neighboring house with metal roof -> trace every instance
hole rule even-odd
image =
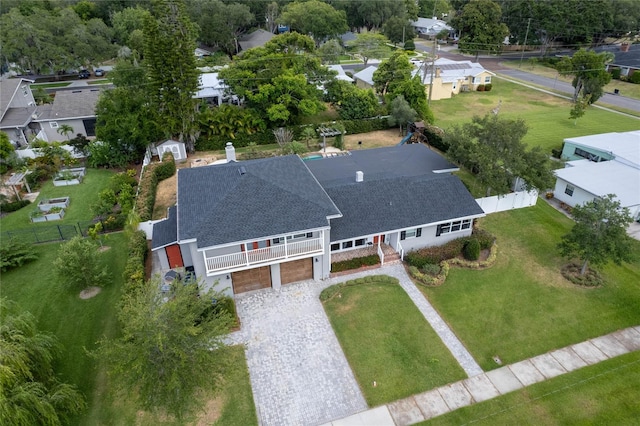
[[[27,145],[31,136],[35,136],[38,131],[37,126],[30,125],[36,112],[37,108],[36,103],[29,85],[34,81],[22,78],[11,78],[9,79],[4,79],[0,85],[0,130],[6,133],[15,146],[23,146]]]
[[[436,18],[419,18],[415,21],[411,22],[411,24],[415,29],[418,34],[422,34],[426,35],[430,37],[434,37],[444,30],[451,32],[453,31],[453,28],[448,25],[445,21],[439,20]]]
[[[240,47],[243,51],[251,48],[258,47],[262,47],[276,35],[266,30],[258,29],[237,39]]]
[[[442,244],[454,238],[470,235],[474,219],[484,216],[484,212],[457,177],[450,174],[456,167],[423,144],[355,151],[347,155],[305,162],[297,156],[286,156],[178,170],[177,207],[170,209],[168,218],[154,225],[152,247],[164,269],[179,267],[192,268],[207,286],[219,281],[219,290],[232,294],[268,287],[278,288],[282,285],[306,279],[329,278],[332,254],[366,247],[387,245],[399,253],[421,247]]]
[[[414,75],[419,74],[425,84],[427,93],[429,93],[431,83],[434,87],[431,91],[431,100],[447,99],[460,92],[469,91],[476,91],[480,85],[492,84],[492,78],[496,74],[487,70],[481,64],[468,61],[455,61],[444,58],[440,58],[435,61],[435,65],[429,62],[422,62],[414,72]]]
[[[374,89],[373,73],[377,70],[377,66],[372,65],[358,72],[353,75],[353,79],[357,87],[365,89]]]
[[[620,133],[616,132],[565,139],[562,154],[562,159],[569,160],[565,165],[565,169],[559,169],[555,171],[557,178],[554,193],[555,198],[573,207],[609,194],[615,194],[622,207],[628,207],[634,219],[640,219],[640,130]]]
[[[346,81],[353,84],[354,80],[350,77],[348,76],[342,66],[343,65],[335,64],[333,65],[327,65],[328,69],[336,72],[338,74],[334,77],[338,80]]]
[[[58,133],[58,129],[63,125],[68,125],[72,127],[74,131],[68,136],[75,137],[78,133],[88,137],[95,137],[96,113],[96,107],[101,90],[96,88],[85,88],[76,90],[63,90],[57,91],[54,100],[52,104],[43,105],[38,108],[37,117],[33,121],[39,124],[44,134],[44,138],[47,142],[64,140],[65,137]]]
[[[635,44],[623,43],[619,45],[603,46],[595,49],[596,52],[609,52],[614,55],[614,59],[606,65],[607,71],[611,71],[614,69],[620,69],[620,76],[629,77],[635,72],[640,71],[640,44]]]

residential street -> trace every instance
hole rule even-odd
[[[536,75],[525,71],[512,69],[501,65],[502,62],[509,61],[519,61],[519,58],[507,57],[496,57],[480,56],[478,62],[487,69],[505,78],[511,78],[541,86],[551,90],[559,91],[571,96],[574,90],[571,84],[567,83],[551,78]],[[640,100],[628,98],[622,95],[606,94],[594,104],[605,107],[608,105],[633,111],[640,112]],[[445,58],[458,61],[463,60],[475,60],[475,56],[463,55],[447,51],[447,47],[438,50],[438,56]],[[416,49],[425,52],[429,52],[433,49],[425,43],[417,42]]]

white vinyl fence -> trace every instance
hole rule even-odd
[[[537,203],[538,193],[535,189],[531,191],[519,191],[504,195],[487,197],[476,199],[476,201],[484,211],[487,214],[489,214],[503,211],[534,206]]]

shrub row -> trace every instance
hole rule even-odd
[[[426,286],[438,286],[444,283],[452,265],[476,269],[485,268],[493,265],[497,257],[497,245],[493,244],[491,247],[489,257],[484,261],[470,261],[458,258],[453,258],[448,260],[444,260],[435,265],[439,271],[434,273],[434,265],[426,264],[421,268],[411,265],[408,269],[411,276],[419,283]]]
[[[15,238],[11,238],[3,241],[0,245],[0,270],[4,272],[32,261],[38,258],[37,253],[32,245],[23,241],[20,241]]]
[[[350,270],[359,268],[365,266],[371,266],[380,263],[379,255],[371,255],[347,260],[333,263],[331,265],[331,272],[338,272]]]
[[[135,231],[130,237],[128,243],[128,258],[123,272],[124,282],[124,289],[125,295],[133,294],[144,286],[145,282],[145,263],[148,249],[146,235],[143,231]]]
[[[434,147],[443,153],[447,152],[449,148],[449,144],[445,142],[443,138],[444,132],[440,129],[434,126],[426,126],[423,132],[427,139],[428,144]]]
[[[492,84],[486,84],[482,85],[482,84],[477,87],[477,91],[483,92],[487,91],[485,92],[491,91],[492,88]]]
[[[365,284],[380,283],[386,284],[397,285],[398,283],[398,279],[391,277],[382,275],[380,276],[369,276],[348,281],[338,284],[329,287],[323,290],[320,295],[320,300],[323,302],[331,299],[335,296],[340,293],[340,291],[346,287]]]
[[[438,264],[443,261],[455,258],[462,253],[465,246],[472,240],[477,241],[480,249],[486,249],[491,248],[495,239],[489,232],[484,230],[475,228],[471,237],[464,237],[453,240],[443,245],[423,248],[418,250],[407,253],[404,258],[408,265],[421,269],[427,264]]]
[[[13,212],[18,210],[30,204],[32,202],[29,200],[23,199],[25,200],[22,200],[0,204],[0,212],[5,213]]]
[[[198,139],[195,146],[197,151],[221,150],[225,148],[227,142],[232,141],[235,148],[246,147],[253,143],[257,145],[266,145],[275,143],[275,139],[271,129],[249,135],[243,135],[231,140],[227,137],[219,136],[214,136]],[[366,133],[379,130],[385,130],[390,128],[387,117],[377,117],[357,120],[336,120],[336,125],[341,123],[344,127],[347,134],[353,134]],[[303,130],[309,125],[297,125],[288,127],[293,131],[295,140],[301,140]]]
[[[136,211],[139,216],[141,221],[146,221],[151,219],[155,202],[157,185],[161,181],[173,175],[176,171],[175,163],[172,153],[166,152],[163,156],[161,163],[154,163],[147,165],[139,184],[138,195],[136,199]]]

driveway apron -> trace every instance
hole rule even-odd
[[[250,377],[259,424],[264,425],[314,425],[344,417],[367,409],[367,405],[320,302],[319,293],[329,283],[305,282],[283,286],[280,291],[266,290],[236,296],[236,305],[243,329],[229,337],[235,342],[245,344]]]

